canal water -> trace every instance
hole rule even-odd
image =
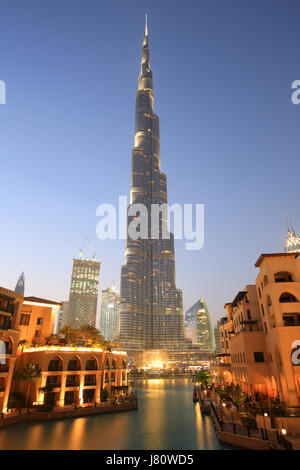
[[[230,446],[221,444],[218,440],[210,417],[206,415],[201,415],[198,403],[194,404],[192,400],[192,384],[190,379],[184,378],[176,379],[160,379],[136,380],[133,389],[138,391],[139,410],[71,419],[34,423],[21,423],[0,429],[0,449],[52,450],[56,449],[71,450],[92,450],[97,449],[120,450],[138,450],[142,449],[151,450],[190,450],[201,449],[205,450],[230,449]]]

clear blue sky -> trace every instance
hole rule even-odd
[[[133,144],[135,100],[145,16],[148,12],[151,60],[154,77],[155,109],[161,118],[161,167],[168,177],[169,203],[205,203],[205,247],[199,252],[185,252],[183,242],[176,242],[177,285],[183,289],[185,310],[201,297],[205,298],[214,320],[224,314],[222,306],[247,284],[254,282],[256,271],[253,265],[260,253],[282,251],[285,233],[285,214],[291,214],[296,230],[300,231],[299,208],[299,140],[300,106],[291,104],[291,82],[300,78],[300,32],[299,23],[300,5],[298,1],[254,0],[117,1],[81,0],[1,0],[0,80],[5,80],[7,87],[7,105],[0,105],[1,137],[1,177],[0,194],[1,206],[0,285],[13,289],[21,270],[26,273],[26,294],[58,300],[67,299],[73,259],[86,235],[90,238],[102,262],[100,289],[106,288],[113,278],[119,285],[120,267],[124,260],[124,241],[99,241],[96,236],[96,206],[102,202],[117,203],[118,195],[129,194],[131,151]]]

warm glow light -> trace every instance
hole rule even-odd
[[[281,429],[281,434],[284,435],[286,435],[287,434],[287,430],[284,428]]]
[[[27,352],[49,351],[63,351],[70,352],[74,351],[83,352],[103,352],[103,349],[94,347],[75,347],[55,346],[36,346],[38,347],[34,347],[24,348],[24,353]]]

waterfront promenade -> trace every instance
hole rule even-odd
[[[201,414],[199,403],[193,404],[192,399],[193,384],[187,377],[178,379],[135,379],[134,387],[137,391],[138,401],[138,409],[134,410],[108,413],[65,419],[57,419],[49,421],[25,422],[0,429],[0,449],[49,450],[95,450],[99,449],[132,450],[212,450],[235,449],[231,446],[220,442],[215,431],[212,420],[210,416]]]
[[[99,404],[86,406],[80,406],[76,407],[72,406],[63,408],[57,407],[50,411],[45,411],[23,410],[17,411],[7,414],[2,414],[0,421],[0,428],[6,426],[24,422],[45,421],[79,417],[126,411],[134,410],[138,409],[138,403],[136,395],[132,399],[119,403],[115,403],[111,400]]]

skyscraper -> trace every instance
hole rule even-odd
[[[204,299],[200,299],[186,312],[185,317],[184,326],[185,324],[185,334],[186,338],[190,338],[193,344],[197,345],[201,350],[205,350],[210,351],[214,350],[214,345],[212,327],[209,312],[206,304]]]
[[[216,325],[214,327],[214,332],[215,344],[216,354],[220,354],[221,352],[221,339],[220,332],[221,320],[218,320]]]
[[[101,309],[100,316],[100,331],[102,335],[106,341],[113,341],[119,334],[119,309],[120,297],[114,284],[112,286],[102,291]]]
[[[129,211],[127,221],[128,227],[135,217],[129,214],[133,204],[142,204],[148,209],[148,237],[140,238],[135,240],[128,235],[126,243],[125,256],[125,262],[121,270],[120,319],[120,339],[122,346],[128,350],[161,349],[173,349],[185,345],[184,334],[182,298],[182,292],[176,288],[175,270],[174,239],[173,233],[169,233],[169,238],[162,239],[162,225],[167,223],[161,215],[160,220],[158,237],[151,239],[152,220],[151,215],[151,205],[167,203],[167,186],[166,175],[160,170],[160,150],[159,117],[154,113],[153,98],[153,84],[148,39],[147,18],[145,28],[142,50],[141,72],[138,78],[138,89],[136,95],[135,135],[132,157],[131,183]]]
[[[68,319],[67,324],[75,328],[79,327],[83,324],[88,324],[95,327],[96,318],[98,294],[100,267],[100,262],[98,262],[93,259],[89,260],[80,258],[81,259],[73,259],[73,267],[70,290],[68,310]]]
[[[24,272],[22,272],[19,278],[15,287],[15,292],[19,293],[23,295],[24,295],[25,289],[25,277]]]
[[[288,253],[300,253],[300,237],[298,236],[297,236],[292,224],[287,222],[288,236],[285,240],[285,252]]]

